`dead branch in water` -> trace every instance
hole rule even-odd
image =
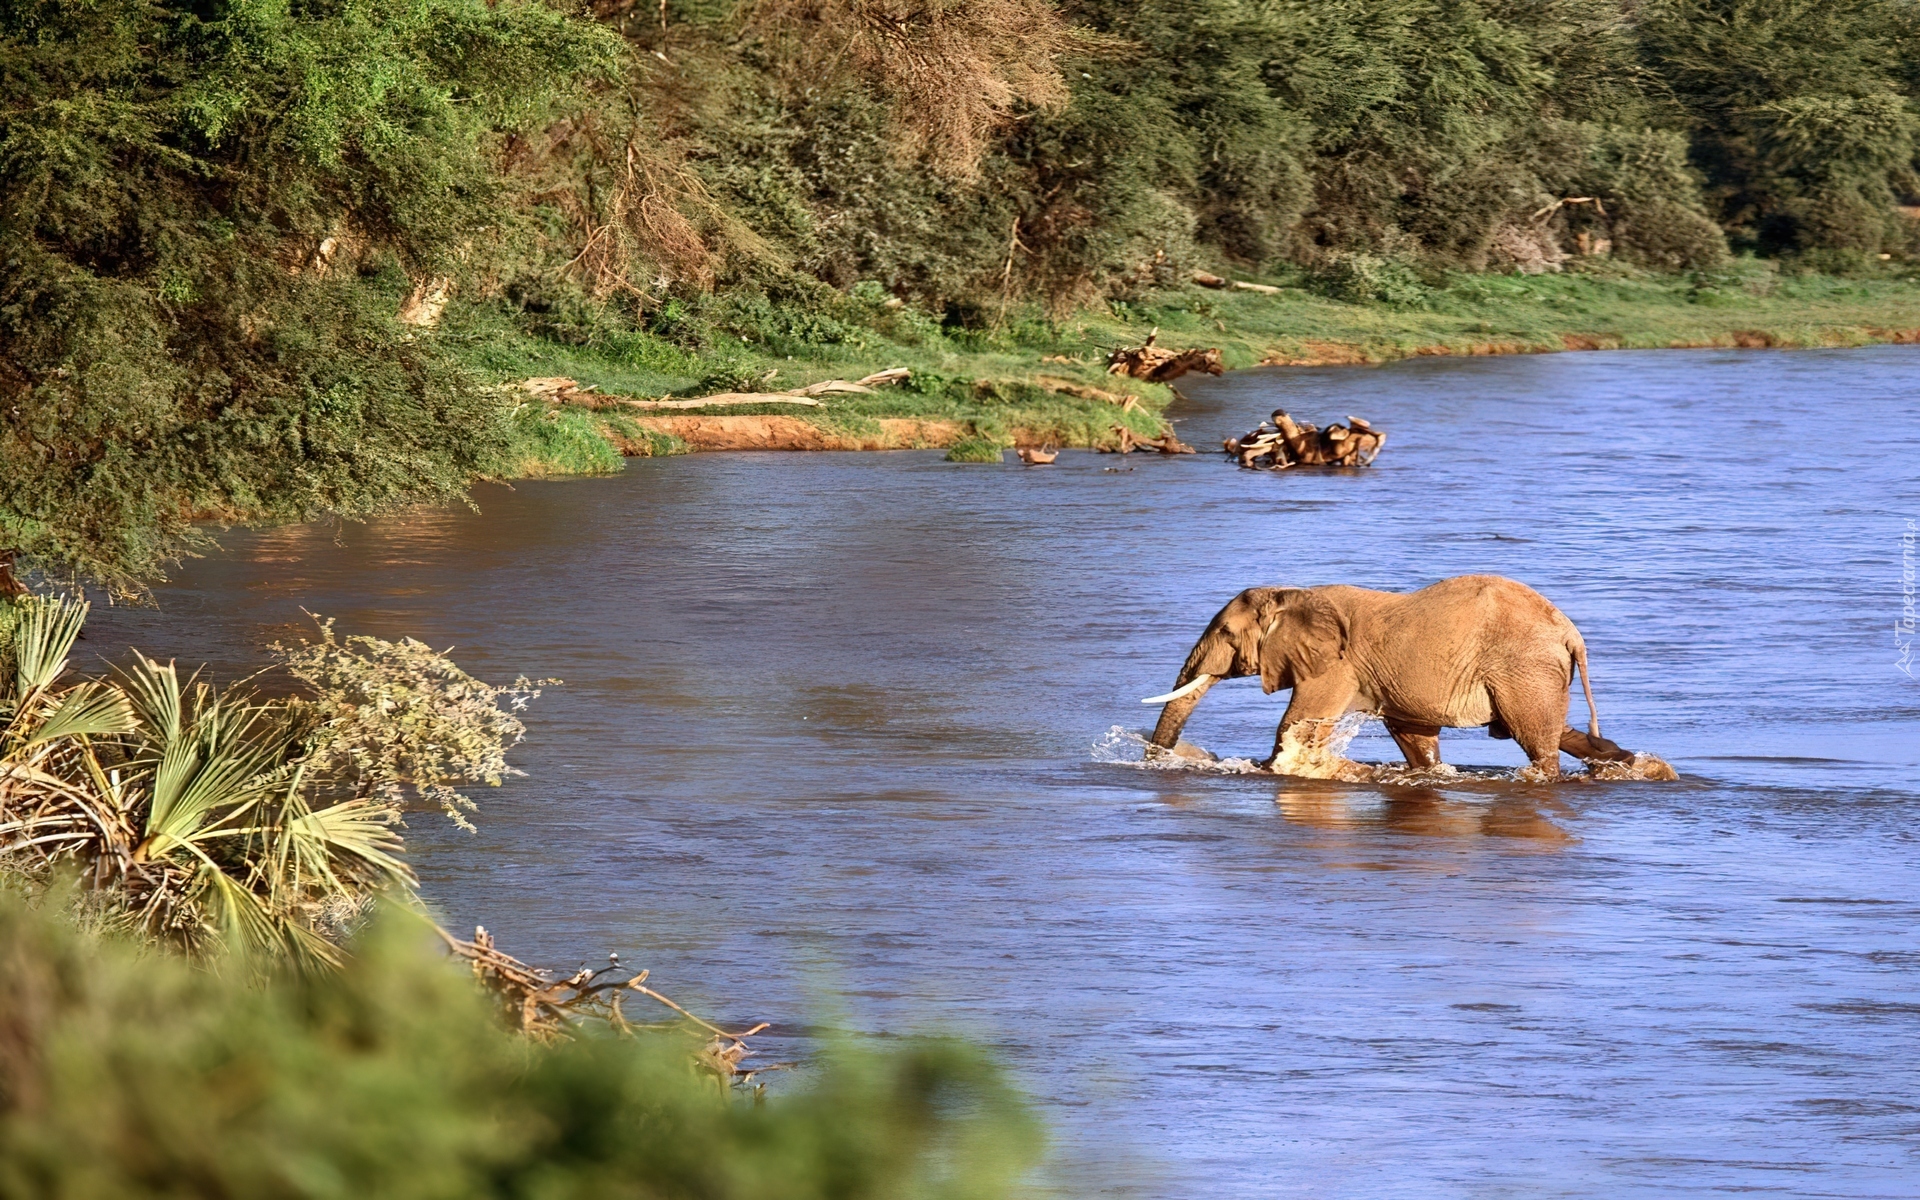
[[[644,985],[650,973],[622,968],[617,955],[609,955],[609,966],[596,969],[582,968],[558,980],[550,972],[528,965],[498,949],[485,927],[476,927],[472,941],[461,940],[436,924],[433,928],[453,956],[468,963],[476,980],[495,998],[505,1022],[535,1040],[550,1043],[569,1038],[582,1023],[599,1020],[620,1033],[692,1026],[710,1037],[695,1055],[696,1065],[724,1086],[749,1086],[759,1071],[781,1069],[790,1063],[746,1069],[741,1062],[754,1053],[745,1040],[769,1027],[763,1022],[739,1033],[729,1032],[695,1015],[667,997]],[[629,995],[645,996],[680,1015],[678,1020],[650,1023],[632,1021],[622,1010],[622,1000]]]
[[[1112,446],[1104,445],[1097,448],[1104,453],[1130,454],[1137,449],[1150,449],[1165,454],[1195,454],[1194,448],[1179,441],[1170,429],[1158,437],[1146,437],[1122,425],[1113,425],[1111,431],[1115,437],[1115,442]]]
[[[1349,425],[1332,424],[1325,428],[1295,422],[1285,410],[1276,410],[1269,421],[1240,437],[1227,439],[1222,445],[1228,455],[1246,469],[1281,470],[1297,465],[1370,466],[1386,442],[1386,432],[1357,417],[1349,417]]]
[[[1110,353],[1108,360],[1108,374],[1125,375],[1153,382],[1168,382],[1195,370],[1217,376],[1224,372],[1220,350],[1214,348],[1174,351],[1154,346],[1159,332],[1156,327],[1142,346],[1117,348]]]

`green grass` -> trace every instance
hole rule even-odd
[[[773,391],[900,366],[913,370],[912,381],[864,396],[835,396],[819,409],[773,403],[680,411],[797,417],[835,434],[872,436],[888,418],[951,422],[959,440],[999,448],[1020,437],[1086,447],[1108,438],[1117,423],[1151,436],[1174,393],[1169,387],[1105,375],[1104,360],[1110,347],[1138,343],[1156,328],[1167,347],[1218,346],[1231,369],[1271,362],[1385,362],[1421,354],[1473,354],[1712,345],[1849,346],[1884,341],[1920,328],[1920,282],[1899,273],[1863,278],[1781,275],[1768,263],[1741,259],[1718,271],[1662,276],[1601,264],[1556,275],[1438,275],[1427,280],[1411,304],[1349,303],[1317,293],[1306,275],[1257,278],[1282,289],[1276,294],[1186,288],[1047,321],[1034,311],[1015,311],[985,330],[944,328],[927,314],[848,301],[849,313],[815,320],[827,336],[812,343],[794,334],[794,312],[778,309],[779,321],[720,317],[695,327],[698,337],[634,329],[608,310],[584,308],[565,323],[476,306],[455,314],[443,336],[469,368],[495,384],[548,375],[567,375],[615,397],[697,396],[719,391]],[[615,469],[609,454],[590,444],[610,433],[607,416],[520,417],[525,470],[544,474]],[[1063,384],[1138,397],[1133,411],[1057,391]],[[675,447],[629,422],[621,440],[666,454]]]

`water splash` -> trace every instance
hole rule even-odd
[[[1091,747],[1092,761],[1158,771],[1183,771],[1218,774],[1246,774],[1263,772],[1259,764],[1248,758],[1198,758],[1175,755],[1152,745],[1146,736],[1114,724]]]
[[[1657,756],[1637,753],[1630,763],[1594,763],[1584,772],[1568,772],[1551,780],[1530,765],[1507,769],[1464,770],[1446,762],[1419,769],[1401,762],[1370,764],[1347,759],[1344,752],[1370,719],[1366,714],[1351,713],[1339,719],[1323,738],[1314,739],[1314,730],[1299,726],[1289,732],[1274,772],[1250,758],[1218,758],[1190,743],[1180,742],[1180,754],[1154,747],[1145,735],[1114,724],[1090,747],[1091,761],[1140,769],[1230,775],[1269,773],[1294,777],[1409,787],[1480,783],[1564,783],[1677,780],[1675,769]]]
[[[1364,782],[1374,780],[1376,768],[1346,758],[1345,751],[1370,718],[1366,714],[1354,712],[1329,721],[1299,721],[1283,736],[1281,752],[1273,760],[1273,773],[1303,778]]]
[[[1640,780],[1651,781],[1673,781],[1679,778],[1675,769],[1665,761],[1651,754],[1636,753],[1632,761],[1627,763],[1613,763],[1597,762],[1589,765],[1589,778],[1601,781]]]

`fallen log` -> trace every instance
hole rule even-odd
[[[1208,272],[1196,270],[1191,274],[1192,281],[1199,286],[1217,290],[1229,289],[1249,291],[1261,294],[1278,294],[1283,290],[1276,286],[1260,284],[1237,280],[1231,280]]]
[[[760,393],[733,392],[693,398],[642,400],[598,394],[594,387],[566,377],[529,378],[519,385],[522,390],[551,403],[580,404],[597,407],[615,404],[642,410],[669,410],[752,404],[787,404],[820,407],[822,395],[873,394],[874,387],[906,380],[912,375],[909,368],[899,367],[874,373],[857,381],[827,380],[782,392]]]
[[[1384,446],[1388,435],[1361,418],[1349,416],[1347,425],[1331,424],[1325,429],[1297,422],[1284,410],[1276,410],[1269,420],[1242,437],[1225,439],[1222,446],[1227,455],[1245,469],[1280,470],[1298,466],[1370,467]]]
[[[749,1068],[741,1062],[753,1052],[745,1041],[769,1027],[763,1022],[741,1032],[730,1032],[700,1018],[646,984],[650,972],[622,968],[617,955],[609,955],[609,965],[598,969],[583,967],[562,979],[502,952],[484,927],[476,927],[473,940],[461,940],[436,924],[432,926],[452,957],[467,963],[476,981],[491,994],[505,1023],[534,1040],[548,1044],[577,1037],[585,1026],[604,1025],[617,1033],[689,1025],[709,1038],[693,1056],[695,1066],[724,1087],[749,1086],[760,1071],[783,1069],[793,1064],[776,1064]],[[631,995],[644,996],[679,1014],[679,1021],[652,1023],[635,1021],[622,1010],[622,999]]]
[[[1033,382],[1049,391],[1077,398],[1104,402],[1129,411],[1136,409],[1139,403],[1138,397],[1128,393],[1117,393],[1050,376],[1035,376]]]
[[[1215,348],[1174,351],[1155,346],[1159,331],[1156,327],[1142,346],[1115,348],[1108,357],[1108,374],[1125,375],[1153,382],[1168,382],[1195,370],[1216,376],[1224,373],[1220,350]]]

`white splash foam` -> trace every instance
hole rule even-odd
[[[1637,754],[1631,763],[1593,763],[1586,772],[1564,773],[1551,781],[1529,764],[1508,770],[1464,771],[1447,762],[1420,769],[1401,763],[1369,764],[1347,759],[1343,753],[1371,718],[1359,712],[1340,717],[1325,737],[1314,744],[1311,730],[1300,725],[1289,731],[1273,774],[1348,782],[1371,782],[1394,786],[1428,786],[1477,782],[1506,782],[1529,783],[1676,779],[1673,768],[1655,755]],[[1229,775],[1269,773],[1260,763],[1248,758],[1196,758],[1172,754],[1152,745],[1145,735],[1114,724],[1091,747],[1091,759],[1096,762],[1157,771],[1177,771]]]
[[[1262,769],[1255,761],[1246,758],[1202,759],[1177,756],[1154,747],[1146,736],[1114,724],[1091,746],[1091,758],[1096,762],[1160,771],[1184,771],[1219,774],[1238,774],[1259,773]]]
[[[1355,712],[1331,721],[1297,722],[1283,737],[1281,751],[1273,762],[1273,773],[1305,778],[1358,782],[1372,780],[1376,768],[1345,758],[1345,751],[1370,718],[1365,714]]]
[[[1679,779],[1677,773],[1672,766],[1656,756],[1637,752],[1629,763],[1607,762],[1597,762],[1589,765],[1589,775],[1593,780],[1610,781],[1631,780],[1670,781]]]

